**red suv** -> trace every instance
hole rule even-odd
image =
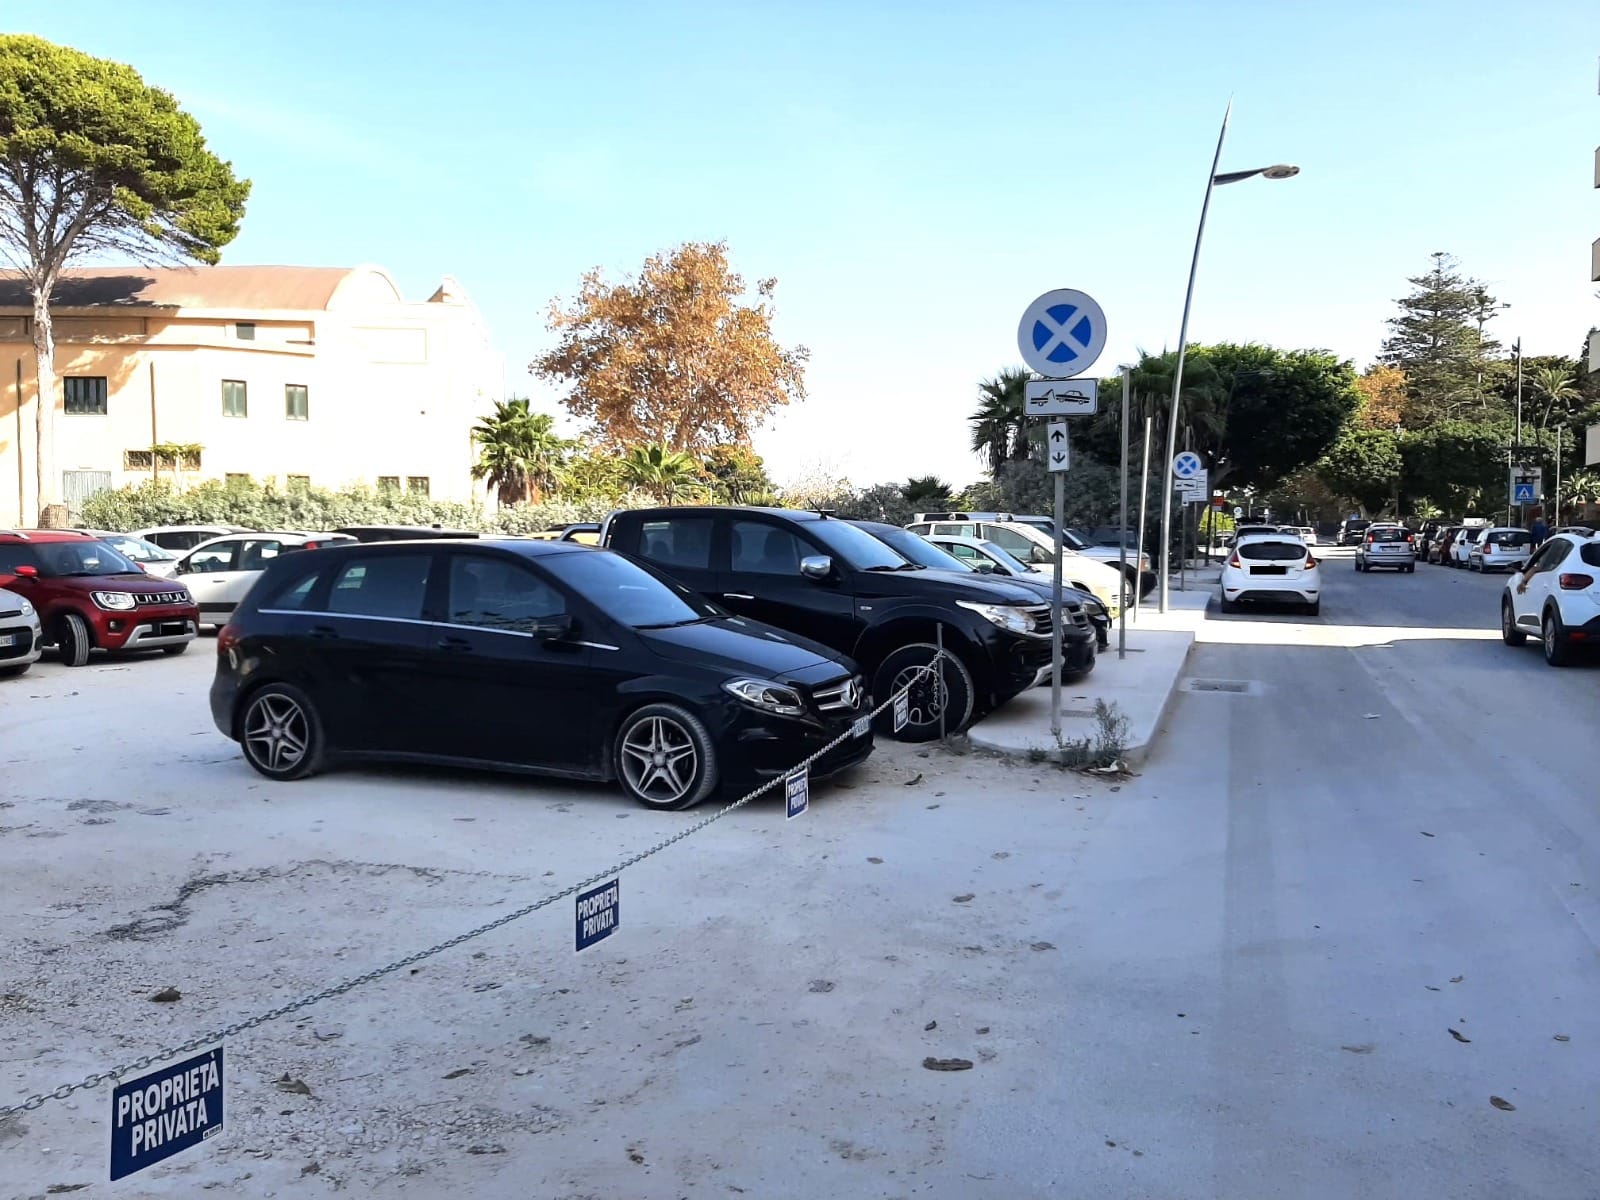
[[[84,666],[92,649],[123,650],[161,649],[169,655],[182,653],[198,633],[199,609],[182,583],[153,577],[105,542],[84,534],[64,531],[0,531],[0,585],[30,600],[39,613],[45,644],[54,644],[64,665]]]

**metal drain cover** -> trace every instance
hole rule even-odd
[[[1227,693],[1237,694],[1260,695],[1262,685],[1253,681],[1217,679],[1192,678],[1184,681],[1184,690],[1192,692]]]

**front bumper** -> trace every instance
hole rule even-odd
[[[757,784],[788,775],[803,761],[843,734],[844,740],[809,766],[810,777],[821,779],[864,761],[875,748],[871,727],[858,736],[852,732],[857,719],[868,713],[865,705],[848,719],[821,723],[809,720],[768,717],[753,712],[747,717],[741,713],[719,740],[722,781],[739,795]]]
[[[127,613],[100,613],[95,624],[94,634],[98,648],[113,651],[129,651],[161,648],[186,644],[198,635],[199,611],[192,605],[173,609],[137,610]]]
[[[37,661],[40,657],[42,649],[42,629],[36,621],[10,621],[0,626],[0,669],[19,666]]]

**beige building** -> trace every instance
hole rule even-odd
[[[66,271],[52,305],[56,343],[55,458],[62,496],[74,509],[96,491],[158,476],[189,482],[237,476],[334,487],[359,482],[463,502],[486,495],[471,479],[471,427],[503,394],[503,364],[476,309],[449,277],[425,302],[407,302],[389,275],[377,267],[224,266],[187,268],[92,268]],[[36,427],[37,382],[31,336],[31,298],[20,278],[4,273],[0,278],[0,525],[32,525],[38,515]],[[152,447],[191,447],[176,460]]]

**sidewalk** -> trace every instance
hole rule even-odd
[[[1117,627],[1113,624],[1110,648],[1101,652],[1095,669],[1086,680],[1062,688],[1062,740],[1071,741],[1094,737],[1098,731],[1094,712],[1097,699],[1115,706],[1129,723],[1124,761],[1134,765],[1146,757],[1185,670],[1188,655],[1220,581],[1220,565],[1187,572],[1187,589],[1178,591],[1176,575],[1169,580],[1168,613],[1159,614],[1156,592],[1142,599],[1136,616],[1130,609],[1127,625],[1127,658],[1117,658]],[[1014,758],[1053,755],[1060,749],[1050,730],[1050,689],[1047,685],[1022,694],[968,729],[972,746]]]

